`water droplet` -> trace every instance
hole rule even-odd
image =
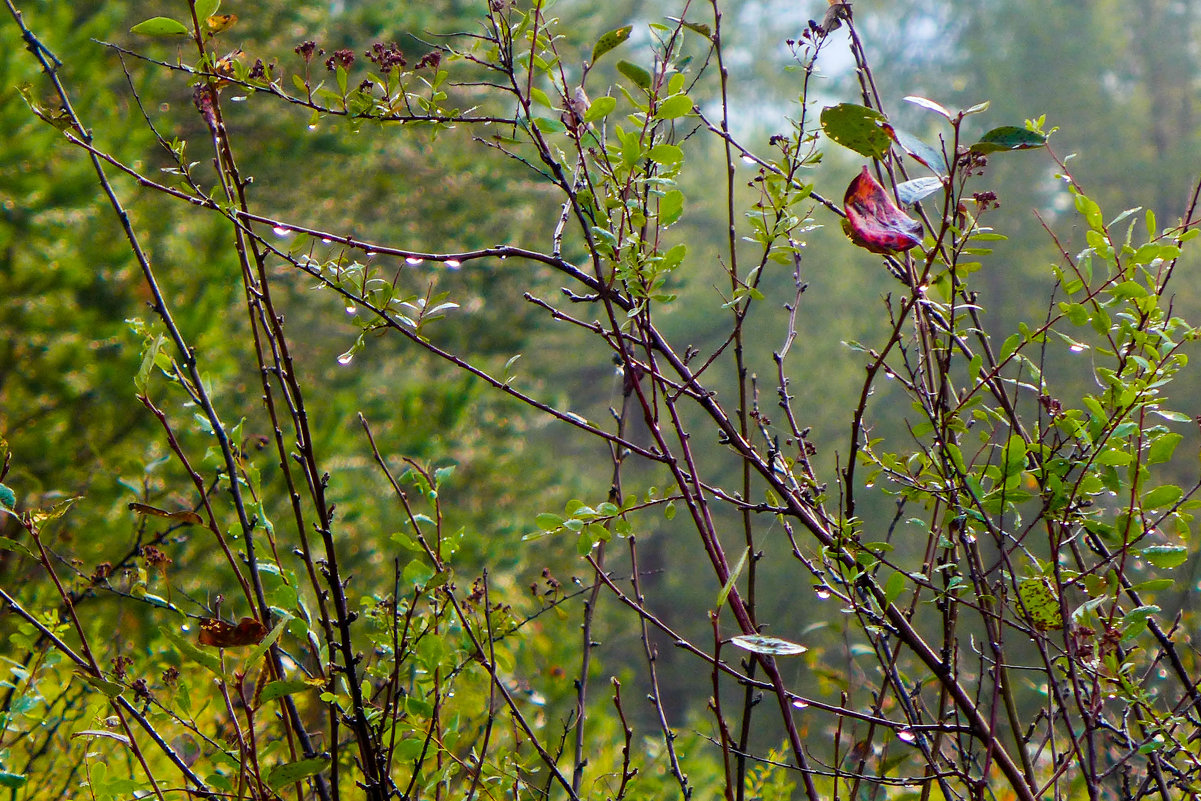
[[[309,124],[307,127],[308,130],[313,131],[317,130],[318,126],[318,125],[314,123],[315,124]]]
[[[445,261],[445,266],[449,269],[455,270],[461,268],[461,261],[454,259],[449,259]]]
[[[346,313],[352,315],[357,312],[357,308],[353,305],[347,305],[345,308]]]
[[[374,257],[375,254],[374,251],[369,250],[365,250],[364,253],[364,257],[369,259]]]
[[[290,236],[293,232],[288,228],[281,226],[274,226],[273,231],[277,236],[282,237]]]
[[[344,353],[337,358],[337,362],[342,365],[348,365],[352,360],[354,354],[349,351]]]
[[[407,264],[412,265],[418,265],[423,263],[423,259],[415,257],[407,257],[405,260]]]
[[[825,600],[829,598],[831,594],[829,590],[822,586],[819,585],[814,587],[816,595],[819,600]]]
[[[242,102],[246,101],[247,97],[245,96],[234,96],[229,99],[233,102]]]
[[[325,237],[327,238],[322,238],[322,243],[326,244],[330,244],[334,241],[330,238]]]
[[[1074,344],[1068,349],[1073,353],[1079,353],[1085,351],[1087,348],[1087,346],[1080,344]]]
[[[756,160],[753,156],[745,155],[740,158],[744,163],[749,165],[753,165],[758,164]]]
[[[916,740],[916,735],[911,730],[905,729],[901,729],[896,732],[897,738],[905,742],[911,743]]]
[[[806,700],[801,698],[798,698],[792,701],[792,706],[797,709],[803,709],[808,708],[809,704]]]

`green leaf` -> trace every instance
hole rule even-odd
[[[111,699],[118,697],[124,692],[125,688],[122,684],[99,677],[91,676],[81,671],[76,671],[76,675],[92,687]]]
[[[919,201],[942,188],[942,181],[936,177],[923,177],[903,182],[896,186],[897,197],[902,205],[911,205]]]
[[[663,196],[659,202],[659,220],[662,225],[668,226],[678,221],[682,214],[684,203],[684,195],[679,189],[672,189]]]
[[[715,609],[719,611],[724,604],[730,592],[744,569],[750,554],[751,548],[745,548],[741,557],[722,588],[717,597]]]
[[[21,787],[27,782],[27,775],[13,773],[5,771],[0,771],[0,786],[9,789],[17,789]]]
[[[652,161],[659,164],[670,165],[678,164],[682,162],[684,157],[682,149],[676,145],[665,143],[659,143],[650,148],[646,155]]]
[[[1145,560],[1156,568],[1165,569],[1174,568],[1184,563],[1188,557],[1188,551],[1186,547],[1179,545],[1151,545],[1141,549],[1140,554]]]
[[[29,548],[17,541],[7,537],[0,537],[0,551],[8,551],[22,554],[36,559],[37,558]]]
[[[203,21],[217,13],[221,4],[221,0],[196,0],[195,5],[195,12],[198,19]]]
[[[283,632],[290,616],[284,617],[250,653],[246,658],[243,663],[245,667],[244,673],[248,674],[251,670],[266,653],[269,648],[277,641]]]
[[[563,518],[558,515],[551,513],[541,513],[536,516],[535,523],[538,527],[544,531],[554,531],[562,527],[564,523]]]
[[[862,155],[873,158],[880,158],[889,150],[892,140],[883,127],[887,121],[886,117],[879,111],[855,104],[844,103],[824,108],[821,114],[821,125],[827,136],[833,141]]]
[[[148,36],[173,36],[188,35],[189,30],[182,22],[166,17],[153,17],[135,25],[130,29],[132,33]]]
[[[321,758],[312,758],[284,764],[269,769],[266,773],[266,782],[272,790],[278,790],[289,785],[318,774],[325,770],[329,763],[329,759]]]
[[[596,42],[592,51],[591,62],[593,65],[605,54],[619,46],[629,39],[632,29],[632,25],[628,25],[609,31],[602,35]]]
[[[552,119],[540,117],[535,117],[533,121],[538,130],[544,133],[561,133],[566,131],[566,126],[560,119]]]
[[[4,484],[0,484],[0,508],[11,510],[15,508],[16,500],[15,494],[11,488]]]
[[[1169,432],[1160,436],[1153,442],[1148,450],[1147,463],[1152,464],[1165,462],[1170,460],[1177,446],[1183,439],[1183,435],[1173,432]]]
[[[219,658],[215,655],[197,647],[173,630],[166,627],[160,627],[160,631],[180,650],[182,656],[186,657],[204,666],[218,677],[223,679],[224,675]]]
[[[899,571],[891,574],[885,584],[885,600],[886,604],[892,604],[898,599],[905,589],[906,583],[906,575]]]
[[[1142,509],[1157,509],[1175,505],[1183,496],[1183,491],[1180,487],[1173,485],[1163,485],[1152,490],[1142,497]]]
[[[775,656],[780,655],[797,655],[808,651],[807,647],[782,639],[758,634],[754,635],[739,635],[731,638],[730,643],[740,648],[756,653]]]
[[[316,688],[306,680],[296,679],[270,682],[264,687],[259,697],[260,705],[268,703],[282,697]]]
[[[888,131],[899,147],[913,158],[939,175],[946,175],[948,171],[946,158],[941,151],[923,141],[915,135],[899,128],[891,127]]]
[[[986,132],[981,139],[970,147],[971,151],[981,154],[1003,151],[1021,150],[1041,147],[1046,144],[1047,138],[1044,134],[1039,133],[1015,126],[1002,126]]]
[[[605,117],[617,108],[617,99],[607,95],[599,97],[592,101],[584,117],[584,122],[593,122]]]
[[[628,78],[637,86],[645,90],[649,90],[651,83],[651,74],[644,68],[636,64],[625,60],[620,60],[616,66],[617,70],[623,75]]]
[[[672,119],[684,116],[692,112],[693,103],[690,97],[685,94],[678,94],[667,98],[660,103],[656,110],[655,117],[658,119]]]

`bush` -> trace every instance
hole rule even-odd
[[[120,481],[98,481],[100,462],[33,469],[36,452],[67,447],[76,431],[24,430],[3,452],[5,634],[11,653],[0,741],[0,782],[18,797],[604,797],[1009,798],[1184,797],[1201,787],[1195,740],[1198,672],[1175,570],[1189,560],[1198,486],[1171,478],[1189,421],[1166,398],[1197,331],[1173,313],[1172,283],[1193,219],[1165,228],[1135,208],[1108,219],[1050,147],[1043,118],[969,134],[988,104],[959,111],[913,96],[934,136],[906,132],[882,108],[849,4],[835,3],[790,44],[802,91],[791,125],[758,150],[736,137],[720,5],[579,42],[579,29],[538,4],[493,0],[468,33],[433,40],[418,58],[385,40],[287,46],[264,20],[238,20],[212,0],[135,23],[106,91],[124,92],[128,118],[94,127],[68,80],[39,23],[64,36],[65,18],[11,19],[45,74],[22,92],[31,112],[90,165],[139,280],[126,285],[152,312],[127,321],[141,354],[124,365],[142,411],[120,438]],[[983,182],[990,159],[1046,158],[1079,216],[1085,247],[1060,246],[1044,320],[989,335],[978,274],[991,269],[997,199]],[[892,276],[870,339],[846,343],[858,388],[851,409],[810,408],[797,402],[847,366],[797,364],[798,349],[834,338],[835,299],[810,302],[808,277],[857,244]],[[811,81],[822,58],[847,35],[863,94],[819,110]],[[848,186],[819,187],[818,161],[842,151],[867,162]],[[716,254],[689,230],[710,203],[724,216]],[[273,52],[226,51],[234,24],[252,25]],[[70,360],[96,375],[88,344],[70,340]],[[612,406],[597,389],[616,364],[620,377]],[[844,440],[811,425],[841,413]],[[342,165],[336,180],[309,165],[328,157]],[[371,210],[389,241],[361,231]],[[57,476],[77,504],[43,488]],[[717,285],[718,300],[688,290]],[[816,233],[838,224],[846,240]]]

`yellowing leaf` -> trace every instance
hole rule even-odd
[[[1063,620],[1057,593],[1049,580],[1041,576],[1023,578],[1018,584],[1018,596],[1026,618],[1039,632],[1063,628]]]
[[[217,14],[207,17],[205,21],[207,31],[209,36],[214,36],[221,33],[234,25],[238,19],[237,14]]]

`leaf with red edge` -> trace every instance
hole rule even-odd
[[[921,240],[922,224],[906,215],[898,208],[882,187],[871,175],[866,165],[848,187],[844,199],[848,235],[854,243],[873,252],[882,254],[908,250],[919,244]]]

